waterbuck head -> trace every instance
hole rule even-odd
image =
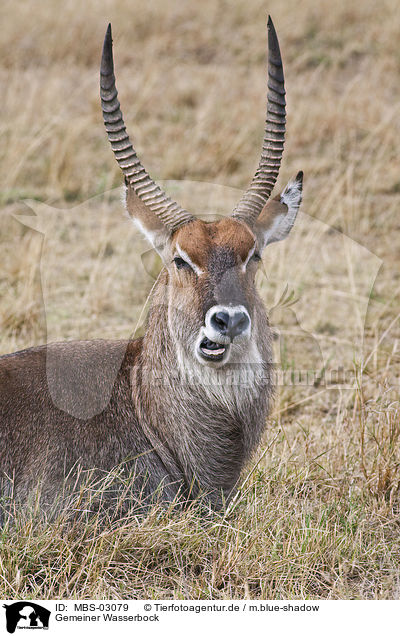
[[[115,82],[110,24],[105,37],[100,74],[102,107],[105,126],[116,158],[125,176],[127,210],[138,227],[158,252],[165,266],[164,279],[167,288],[168,322],[172,337],[186,359],[211,367],[221,367],[230,362],[261,362],[257,341],[261,336],[257,312],[263,311],[254,284],[255,275],[264,249],[268,244],[286,237],[294,223],[302,195],[302,172],[286,186],[282,193],[273,199],[269,198],[277,178],[282,157],[285,131],[285,95],[283,69],[277,36],[270,17],[268,23],[268,105],[264,139],[260,162],[252,182],[230,217],[214,222],[207,223],[196,218],[170,199],[150,177],[142,165],[128,137],[119,104]]]

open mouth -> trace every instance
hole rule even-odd
[[[223,345],[219,343],[214,342],[205,337],[200,343],[199,347],[202,357],[208,360],[218,361],[222,360],[227,349],[229,345]]]

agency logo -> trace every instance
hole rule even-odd
[[[21,601],[6,605],[8,604],[3,605],[6,611],[6,626],[8,633],[13,634],[16,629],[48,629],[49,621],[51,612],[47,609],[35,603],[28,601]]]

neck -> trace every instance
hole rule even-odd
[[[168,307],[165,296],[167,286],[160,284],[155,291],[143,343],[139,385],[136,394],[137,406],[147,427],[147,432],[165,464],[169,465],[171,471],[183,474],[187,487],[191,487],[194,494],[207,490],[211,499],[220,502],[221,497],[228,498],[239,478],[242,467],[259,442],[265,423],[271,391],[271,365],[266,365],[228,364],[219,369],[204,367],[194,357],[189,360],[168,327]]]

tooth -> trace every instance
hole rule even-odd
[[[219,355],[225,352],[225,348],[221,348],[223,349],[211,350],[207,349],[203,349],[204,352],[208,355]]]

